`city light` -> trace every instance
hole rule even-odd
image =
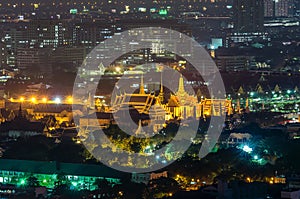
[[[68,96],[67,99],[67,103],[72,104],[73,102],[73,97],[72,96]]]
[[[78,184],[77,182],[72,182],[72,184],[75,188]]]
[[[121,67],[116,67],[115,69],[117,73],[120,73],[121,71]]]
[[[30,101],[33,103],[36,103],[37,101],[35,97],[32,97]]]
[[[25,98],[24,97],[20,97],[20,102],[24,102],[25,100]]]
[[[56,104],[60,104],[61,103],[61,99],[57,97],[57,98],[54,99],[54,101]]]
[[[43,99],[42,97],[42,102],[45,103],[47,103],[47,98],[45,96]]]
[[[245,146],[241,149],[244,151],[248,153],[250,153],[254,150],[247,145],[243,145]]]
[[[26,182],[23,178],[20,182],[21,185],[24,185]]]

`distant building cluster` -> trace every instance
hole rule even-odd
[[[92,20],[82,21],[78,19],[70,20],[47,19],[45,20],[37,20],[23,21],[16,23],[9,23],[9,26],[0,34],[2,37],[0,44],[0,63],[1,67],[13,72],[20,72],[29,74],[42,75],[45,77],[51,77],[55,71],[62,70],[72,72],[76,72],[78,67],[82,64],[84,60],[90,51],[106,39],[110,38],[117,33],[133,28],[139,27],[160,26],[177,30],[191,36],[191,31],[188,25],[178,24],[175,20],[171,23],[159,20],[159,24],[155,21],[150,20],[146,21],[135,21],[105,22],[98,20]],[[144,56],[144,61],[153,61],[150,55],[154,53],[147,49],[127,55],[127,64],[136,64],[141,63],[140,56]]]
[[[295,4],[293,0],[264,0],[264,16],[267,17],[290,17],[294,16],[294,14]]]

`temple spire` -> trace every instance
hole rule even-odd
[[[184,85],[184,80],[182,74],[181,75],[179,80],[179,84],[178,91],[180,93],[184,93],[185,92]]]
[[[248,97],[246,100],[246,103],[245,112],[248,113],[250,112],[249,101]]]
[[[236,111],[239,113],[241,113],[241,108],[240,99],[237,99],[237,106]]]
[[[160,91],[158,97],[161,103],[163,103],[164,99],[164,95],[163,84],[163,76],[162,78],[163,73],[161,71],[161,78],[160,82],[161,80],[160,85]]]
[[[244,108],[249,108],[249,99],[247,97],[246,102],[246,107]]]
[[[140,90],[139,94],[145,94],[144,85],[144,79],[142,74],[141,79]]]
[[[135,132],[135,136],[138,137],[142,137],[140,136],[145,137],[145,133],[142,126],[142,122],[143,121],[139,120],[138,127],[136,131]]]

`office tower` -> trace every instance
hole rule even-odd
[[[274,0],[264,0],[264,17],[274,17],[275,13],[275,7]]]
[[[264,16],[267,17],[290,17],[294,15],[294,10],[295,6],[293,0],[264,0]]]
[[[293,16],[293,13],[294,5],[292,0],[275,0],[275,17],[286,17]]]
[[[239,32],[260,32],[263,30],[264,24],[264,2],[261,0],[234,0],[234,26],[236,31]]]

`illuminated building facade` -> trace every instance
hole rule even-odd
[[[115,112],[128,109],[128,107],[132,107],[136,109],[140,114],[144,114],[149,115],[151,119],[160,120],[169,120],[175,118],[181,119],[194,118],[206,117],[211,116],[220,116],[234,113],[231,104],[231,100],[225,99],[203,99],[199,102],[196,95],[191,95],[185,90],[183,77],[181,76],[179,79],[178,89],[176,93],[172,94],[166,104],[163,103],[163,90],[162,86],[158,95],[150,94],[145,93],[143,84],[143,80],[141,83],[140,92],[132,94],[125,94],[117,96],[116,97],[111,108],[111,112]],[[163,124],[156,124],[155,130],[157,129]]]
[[[179,80],[179,82],[178,91],[174,94],[176,95],[171,95],[171,96],[166,107],[173,117],[184,118],[190,118],[188,117],[199,118],[200,116],[200,106],[198,105],[198,101],[196,96],[191,95],[186,92],[184,86],[184,80],[182,76],[181,76]]]
[[[265,17],[292,17],[294,13],[294,7],[293,0],[264,0],[264,13]]]
[[[222,71],[246,71],[255,68],[255,57],[253,56],[240,56],[236,55],[238,56],[216,56],[216,58],[214,59],[218,68]]]
[[[273,17],[274,15],[274,0],[264,0],[264,16],[267,17]]]
[[[232,103],[231,100],[225,99],[204,99],[200,101],[201,111],[201,115],[202,117],[213,116],[221,116],[234,114],[233,113]]]
[[[123,95],[117,96],[114,102],[113,101],[112,111],[119,110],[124,110],[131,106],[133,107],[141,114],[143,113],[148,114],[151,107],[151,106],[155,104],[156,99],[155,95],[151,94],[141,93],[142,92],[135,94],[126,94],[126,93]]]
[[[286,17],[293,16],[293,1],[291,0],[275,0],[274,3],[275,4],[274,7],[275,7],[274,11],[275,17]]]
[[[98,179],[104,179],[108,181],[113,184],[120,184],[120,180],[122,176],[121,173],[104,166],[83,164],[62,163],[56,162],[46,162],[19,160],[12,160],[0,159],[0,183],[7,184],[12,184],[21,187],[27,186],[29,177],[33,177],[37,178],[37,182],[40,186],[44,186],[48,188],[54,188],[56,183],[70,183],[74,190],[93,190],[98,189],[94,182]]]

